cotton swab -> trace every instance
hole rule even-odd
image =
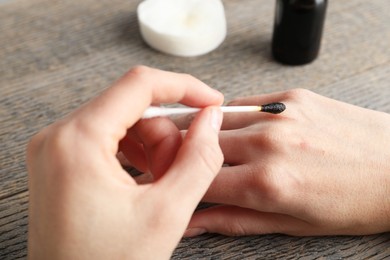
[[[225,113],[240,112],[265,112],[269,113],[278,114],[282,112],[286,109],[285,105],[282,103],[272,103],[258,106],[220,106],[221,111]],[[147,108],[142,117],[143,119],[163,116],[179,115],[199,112],[202,109],[198,108],[185,107],[181,108],[174,108],[160,107],[152,106]]]

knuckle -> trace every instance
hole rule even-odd
[[[143,78],[148,75],[151,69],[149,67],[142,65],[138,65],[132,68],[131,68],[127,74],[127,76],[138,78]]]
[[[42,130],[31,137],[28,143],[27,150],[32,152],[36,151],[41,144],[45,138],[46,132],[45,134],[45,129]]]
[[[69,158],[72,154],[72,147],[68,147],[72,144],[73,137],[69,135],[69,130],[66,126],[65,128],[60,121],[43,129],[31,138],[27,146],[27,162],[29,166],[33,167],[40,164],[44,161],[45,164],[55,165],[57,167],[61,167],[61,162]],[[27,171],[30,173],[32,171]]]
[[[189,74],[185,73],[181,73],[180,75],[182,78],[183,82],[187,82],[188,85],[199,87],[200,86],[204,86],[205,84],[201,81],[195,77]]]
[[[262,165],[258,165],[251,171],[253,172],[252,177],[250,180],[251,185],[253,186],[252,189],[256,190],[261,193],[261,197],[263,198],[264,203],[266,203],[266,207],[270,208],[274,208],[280,201],[282,201],[285,196],[285,192],[288,188],[281,185],[279,180],[282,173],[277,165],[273,163],[266,162]]]
[[[261,131],[255,134],[251,134],[248,138],[248,143],[253,145],[257,147],[261,147],[272,151],[276,151],[277,150],[281,147],[283,147],[283,144],[289,135],[287,127],[281,127],[276,124],[270,124],[266,126],[264,126],[264,127]]]
[[[297,175],[286,163],[280,163],[280,160],[274,160],[268,159],[260,165],[255,166],[252,170],[252,177],[247,181],[252,185],[251,190],[255,190],[257,195],[257,199],[260,197],[264,207],[271,211],[278,211],[290,206],[293,201],[303,188],[305,185],[304,180]]]
[[[153,78],[154,78],[152,74],[154,73],[152,68],[142,65],[137,65],[129,70],[129,71],[121,78],[137,84],[134,85],[137,86],[143,89],[146,93],[150,93],[152,90],[154,84],[152,84],[153,82]]]
[[[27,149],[26,153],[27,157],[27,161],[29,162],[38,155],[38,154],[42,148],[43,145],[45,140],[47,137],[47,128],[44,128],[39,132],[32,136],[27,145]]]
[[[40,142],[42,150],[44,148],[44,152],[51,156],[64,155],[71,155],[75,147],[80,147],[78,144],[80,140],[88,140],[88,138],[94,138],[94,129],[86,122],[82,120],[71,120],[69,121],[59,121],[54,124],[50,126],[37,136],[37,142]],[[32,142],[36,142],[34,139]]]
[[[269,198],[273,198],[273,194],[275,194],[276,189],[275,191],[274,183],[269,180],[273,180],[272,179],[271,177],[275,174],[274,169],[268,162],[263,162],[265,163],[254,165],[251,171],[252,173],[249,180],[249,183],[252,183],[251,186],[256,189],[256,188],[260,190],[263,195],[264,196],[268,199]]]
[[[284,95],[283,99],[288,100],[296,101],[300,101],[304,100],[313,94],[313,92],[309,90],[301,88],[295,88],[297,89],[292,89],[285,92]]]
[[[149,87],[150,84],[146,84],[144,83],[149,81],[154,78],[153,77],[151,74],[153,74],[153,72],[152,68],[142,65],[137,65],[129,70],[125,75],[124,78],[126,78],[130,79],[135,82],[137,82],[142,86],[145,88],[145,87]]]
[[[198,82],[198,80],[193,76],[187,73],[181,73],[181,75],[186,81],[191,82]]]
[[[235,221],[229,222],[224,224],[223,229],[223,230],[227,230],[223,233],[227,233],[229,235],[233,236],[237,236],[248,235],[249,233],[247,230],[245,223],[242,222],[242,220],[237,218]]]
[[[68,126],[69,125],[63,124],[65,125],[57,126],[53,127],[53,128],[47,135],[45,142],[45,148],[48,148],[47,149],[55,154],[57,153],[61,153],[65,150],[66,150],[68,146],[73,138],[69,135],[70,130]]]

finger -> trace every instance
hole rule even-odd
[[[235,166],[223,167],[219,173],[213,181],[203,198],[202,201],[212,203],[220,204],[233,205],[243,207],[249,207],[254,206],[250,202],[253,200],[248,198],[252,192],[248,183],[250,183],[249,177],[247,173],[250,172],[247,165],[241,165]]]
[[[249,113],[226,113],[221,129],[224,130],[229,130],[245,128],[250,126],[256,123],[263,122],[270,122],[278,120],[285,118],[285,115],[278,114],[274,114],[262,112],[253,112]]]
[[[218,133],[222,118],[222,113],[219,108],[211,107],[203,110],[198,114],[188,131],[173,163],[169,170],[163,178],[157,183],[165,193],[169,193],[177,206],[178,202],[185,213],[191,214],[197,205],[221,167],[223,160],[222,154],[218,144]]]
[[[76,112],[75,114],[82,114],[77,118],[79,122],[78,126],[90,128],[101,135],[102,131],[109,134],[112,139],[117,141],[122,139],[128,129],[140,118],[147,107],[152,103],[172,103],[179,102],[190,106],[199,107],[203,107],[213,105],[220,105],[223,101],[223,95],[195,78],[188,75],[163,71],[142,66],[140,66],[131,70],[116,83]],[[116,154],[116,145],[112,143],[112,148]]]
[[[143,145],[135,140],[129,136],[125,136],[120,142],[119,145],[119,149],[129,164],[137,169],[142,172],[144,172],[148,171],[148,164]]]
[[[220,146],[224,155],[224,163],[231,165],[235,165],[249,163],[252,158],[252,150],[250,149],[253,133],[251,137],[250,133],[245,129],[224,130],[220,132],[219,136],[219,140]],[[262,152],[257,150],[256,153]]]
[[[249,209],[231,206],[217,206],[198,211],[194,214],[185,233],[185,236],[190,237],[202,234],[203,233],[217,233],[232,236],[254,235],[261,234],[281,233],[291,235],[298,235],[302,236],[320,234],[322,232],[307,222],[290,216],[282,214],[261,212]]]
[[[174,124],[170,119],[161,117],[162,118],[155,118],[141,121],[137,123],[134,129],[137,135],[142,141],[147,156],[149,168],[154,177],[154,180],[158,180],[167,170],[172,163],[181,144],[182,138],[181,134]]]
[[[223,167],[208,189],[202,200],[202,201],[212,203],[239,206],[239,207],[250,208],[266,212],[271,212],[284,213],[288,211],[284,204],[284,197],[278,193],[276,182],[278,181],[272,174],[266,172],[266,169],[261,169],[262,163],[255,166],[245,164],[243,165],[228,167]]]
[[[273,154],[279,151],[275,149],[275,143],[284,141],[280,139],[286,138],[287,135],[294,139],[293,132],[290,127],[291,124],[287,123],[284,119],[280,119],[277,121],[272,122],[266,121],[257,121],[252,123],[252,125],[243,128],[228,130],[221,130],[219,137],[220,145],[224,155],[225,163],[232,165],[242,164],[257,163],[273,153]]]
[[[262,150],[258,148],[254,149],[250,146],[263,147],[261,136],[266,129],[263,130],[263,126],[266,127],[268,123],[267,122],[261,123],[264,121],[257,121],[255,122],[245,122],[248,124],[252,124],[238,129],[224,130],[220,131],[219,138],[219,143],[224,155],[224,163],[231,165],[236,165],[248,163],[253,161],[253,157],[261,158]],[[186,131],[182,130],[181,132],[184,137]],[[174,122],[177,126],[178,126],[178,122]],[[264,147],[268,145],[264,143]],[[226,117],[227,113],[223,116]],[[252,154],[255,152],[257,154]]]

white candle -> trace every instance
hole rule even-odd
[[[141,34],[146,43],[152,47],[162,52],[178,56],[196,56],[205,54],[215,49],[222,43],[226,36],[226,22],[223,4],[220,0],[145,0],[139,4],[137,11]]]

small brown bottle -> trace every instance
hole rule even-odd
[[[320,48],[323,29],[327,5],[327,0],[276,0],[276,7],[272,45],[272,53],[275,59],[282,63],[292,65],[301,65],[312,62],[318,55]]]

